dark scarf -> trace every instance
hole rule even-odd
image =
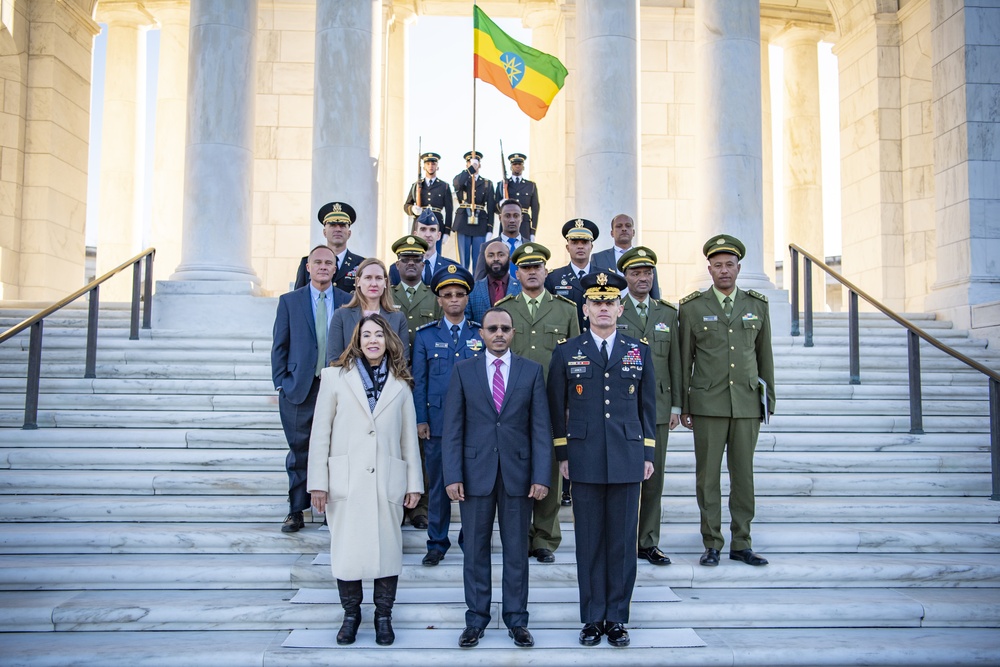
[[[379,367],[371,367],[367,359],[363,358],[357,360],[358,371],[368,400],[370,411],[374,411],[376,405],[380,395],[384,387],[388,376],[387,361],[387,355],[384,355]]]

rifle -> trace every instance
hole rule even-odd
[[[416,206],[423,208],[421,188],[423,178],[422,161],[421,157],[422,153],[422,136],[418,138],[418,174],[415,186],[415,202]]]
[[[505,200],[509,198],[508,187],[508,178],[502,143],[502,139],[500,139],[500,156],[502,165],[503,181],[503,194]]]

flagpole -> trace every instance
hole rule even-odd
[[[474,54],[473,63],[473,82],[472,101],[473,105],[472,116],[472,147],[473,158],[475,157],[476,139],[476,84],[475,65],[476,61]],[[475,24],[475,10],[477,6],[477,0],[473,0],[473,12],[474,26]],[[473,184],[473,204],[475,204],[475,189]],[[474,46],[473,51],[475,55],[475,29],[474,32]]]

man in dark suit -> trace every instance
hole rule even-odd
[[[509,346],[514,334],[510,313],[493,307],[485,315],[480,333],[489,352],[485,357],[456,363],[447,394],[442,452],[446,489],[450,499],[459,501],[465,541],[463,575],[467,607],[466,625],[458,644],[464,648],[476,646],[491,618],[491,545],[494,519],[498,517],[503,557],[502,593],[502,619],[517,646],[526,647],[535,644],[528,628],[528,531],[533,503],[546,497],[551,469],[550,422],[541,365],[510,352]]]
[[[652,361],[648,346],[615,330],[621,313],[620,294],[627,282],[617,274],[600,272],[584,276],[585,309],[590,321],[590,331],[557,346],[548,372],[548,392],[556,454],[563,476],[573,480],[573,508],[576,531],[576,550],[582,629],[579,640],[585,646],[597,645],[604,634],[612,646],[627,646],[630,642],[626,626],[637,566],[635,550],[641,483],[652,475],[655,446],[656,387]]]
[[[282,526],[282,532],[296,532],[304,527],[303,511],[310,506],[310,496],[307,490],[308,447],[314,408],[320,382],[319,375],[324,365],[329,324],[335,309],[347,303],[351,296],[331,285],[336,261],[332,250],[326,246],[316,246],[308,257],[307,270],[311,279],[308,285],[283,295],[279,299],[273,331],[271,358],[272,379],[279,398],[279,414],[289,448],[286,458],[286,469],[289,480],[289,513]]]
[[[537,229],[539,210],[538,188],[536,183],[523,177],[524,163],[526,159],[526,155],[522,153],[513,153],[508,156],[512,175],[504,181],[498,182],[496,190],[496,200],[498,204],[498,214],[502,213],[499,208],[503,201],[507,199],[512,199],[517,201],[523,215],[519,232],[521,237],[528,241],[534,240]]]
[[[520,234],[522,223],[522,214],[519,204],[514,200],[510,199],[499,204],[501,225],[500,234],[495,240],[500,240],[508,244],[508,251],[511,256],[516,248],[529,240]],[[486,266],[485,255],[486,243],[481,248],[473,273],[475,281],[482,280],[486,275]],[[516,267],[512,261],[509,269],[512,276],[516,276]]]
[[[448,183],[437,178],[438,164],[441,155],[433,152],[427,152],[420,155],[421,162],[425,173],[423,178],[412,184],[404,205],[404,211],[414,218],[414,225],[425,211],[434,215],[440,231],[446,240],[452,229],[453,206],[452,193]],[[434,254],[441,253],[442,237],[440,233],[434,244]]]
[[[466,168],[454,177],[453,183],[459,206],[454,218],[454,230],[457,234],[459,259],[462,265],[472,270],[481,245],[485,239],[486,232],[492,232],[492,224],[495,207],[494,190],[492,182],[479,174],[482,155],[479,151],[470,151],[465,154]]]
[[[333,286],[349,294],[354,290],[357,267],[365,258],[347,250],[347,242],[351,235],[351,228],[357,217],[354,208],[343,202],[330,202],[321,207],[317,215],[329,248],[333,251],[336,257],[335,270],[332,279]],[[307,258],[303,257],[297,273],[294,289],[297,289],[306,285],[310,281],[306,266]]]
[[[475,282],[473,289],[469,296],[469,304],[466,311],[466,317],[474,321],[481,320],[486,311],[507,295],[516,295],[520,293],[521,289],[519,281],[510,274],[509,248],[507,244],[497,239],[493,239],[485,246],[485,255],[487,266],[487,273],[486,277]]]
[[[679,424],[682,404],[681,397],[681,371],[677,309],[670,303],[652,298],[650,292],[654,281],[653,274],[657,259],[655,252],[646,247],[637,246],[624,253],[618,263],[618,269],[629,285],[628,295],[623,299],[623,313],[617,324],[618,331],[648,344],[651,352],[657,382],[656,401],[656,447],[653,476],[643,482],[640,503],[638,542],[638,557],[656,565],[668,565],[672,562],[659,548],[665,461],[669,432]]]
[[[618,263],[623,254],[632,248],[632,243],[636,234],[634,220],[626,214],[618,214],[611,220],[611,232],[614,242],[614,247],[594,253],[591,261],[592,265],[592,270],[597,271],[601,270],[619,273]],[[660,299],[660,293],[658,282],[658,276],[653,266],[653,285],[650,294],[653,299]]]
[[[483,342],[479,334],[479,323],[466,320],[465,313],[473,277],[465,268],[452,264],[437,273],[431,284],[444,315],[441,319],[419,328],[416,333],[412,362],[414,381],[413,391],[417,422],[418,437],[423,441],[427,475],[428,521],[427,553],[421,563],[426,566],[436,566],[443,559],[451,544],[448,534],[451,512],[451,505],[445,490],[442,468],[441,439],[444,427],[444,404],[453,367],[460,360],[480,356],[483,352]]]
[[[545,286],[548,291],[573,301],[577,306],[580,331],[586,332],[588,324],[583,313],[583,290],[580,282],[583,276],[591,272],[593,243],[600,235],[597,225],[590,220],[582,219],[574,219],[565,223],[562,229],[562,233],[567,242],[566,247],[570,257],[570,264],[553,270],[547,277]]]
[[[419,274],[419,278],[425,285],[430,286],[433,275],[449,264],[459,264],[454,259],[442,257],[437,249],[440,243],[441,237],[440,225],[434,214],[428,210],[424,210],[414,222],[410,233],[425,240],[428,246],[428,251],[424,254]],[[394,264],[389,267],[389,276],[391,284],[395,286],[400,283],[400,274],[397,266]]]

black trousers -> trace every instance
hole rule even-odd
[[[283,391],[279,393],[279,413],[283,429],[289,448],[286,458],[286,469],[289,481],[289,512],[303,511],[310,507],[311,502],[307,487],[308,452],[310,435],[316,401],[321,380],[317,377],[313,382],[305,401],[297,405],[287,400]]]
[[[581,623],[598,623],[603,621],[627,623],[629,619],[630,604],[637,571],[637,548],[638,514],[641,483],[615,484],[592,484],[573,480],[573,508],[576,538],[577,572],[580,595]]]

